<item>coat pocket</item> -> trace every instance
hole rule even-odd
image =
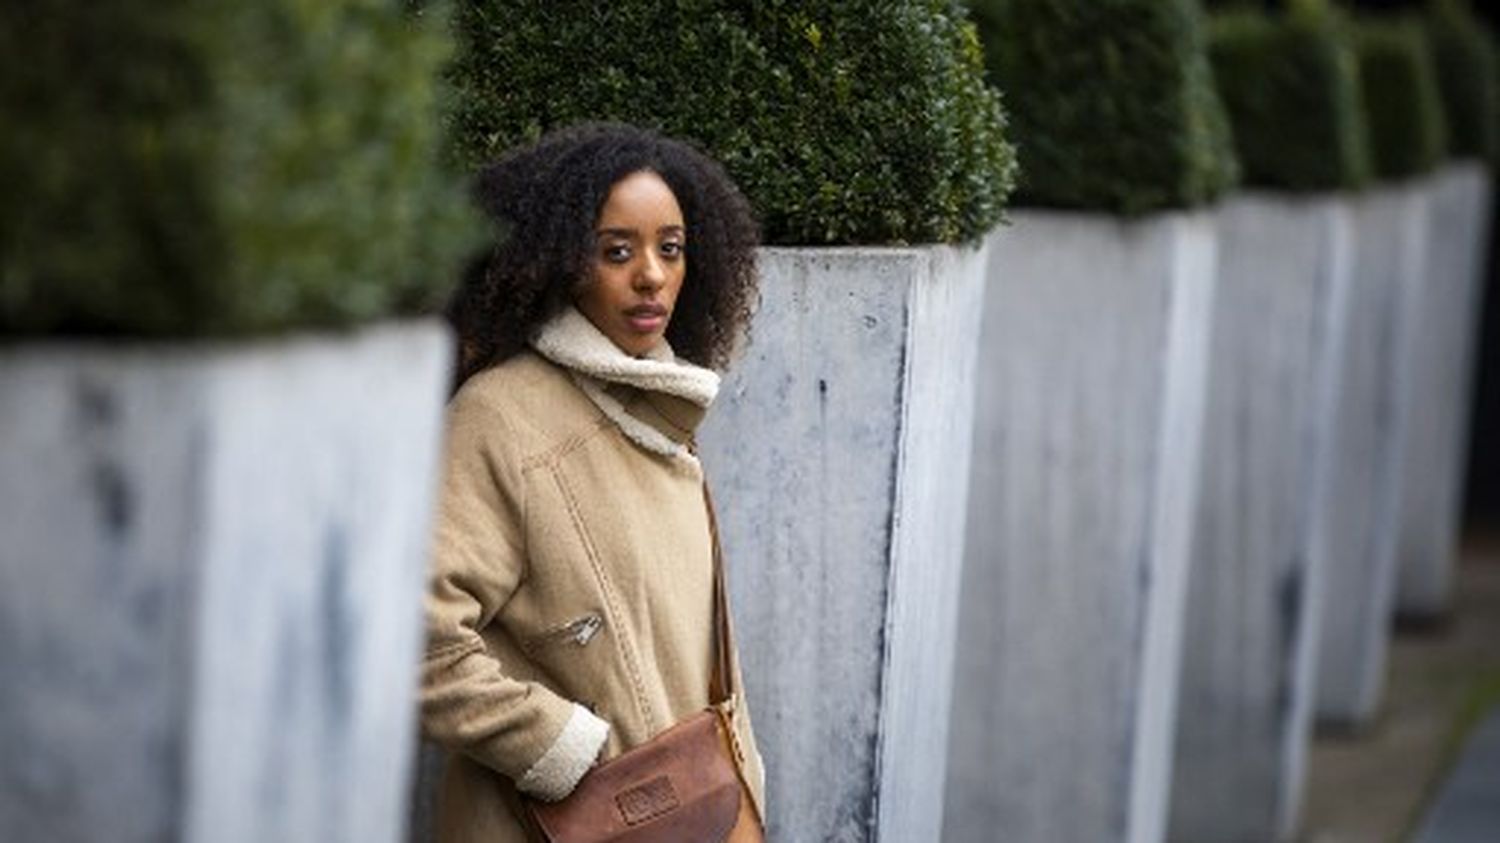
[[[605,624],[602,615],[598,613],[589,613],[544,631],[528,638],[522,647],[529,653],[536,653],[558,647],[586,647],[597,635]]]

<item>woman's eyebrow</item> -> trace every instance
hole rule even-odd
[[[596,230],[596,237],[608,237],[631,238],[636,237],[638,233],[635,228],[613,227],[600,228]]]
[[[635,228],[617,227],[606,227],[595,230],[596,237],[609,237],[632,238],[638,236],[638,232]],[[672,224],[663,226],[657,229],[658,234],[685,234],[685,226]]]

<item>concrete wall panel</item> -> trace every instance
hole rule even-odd
[[[1341,346],[1342,313],[1331,307],[1347,293],[1353,263],[1349,206],[1335,198],[1288,198],[1252,193],[1228,200],[1219,210],[1220,262],[1210,355],[1202,482],[1198,504],[1179,701],[1170,838],[1195,843],[1287,840],[1294,832],[1316,686],[1312,670],[1321,605],[1311,539],[1318,447],[1327,445],[1331,354]]]
[[[940,834],[955,623],[965,507],[974,364],[985,262],[982,250],[922,249],[767,249],[762,254],[762,298],[747,355],[732,371],[702,433],[704,460],[720,506],[743,667],[757,735],[769,769],[769,838],[779,841],[936,840]]]
[[[1383,679],[1395,585],[1403,438],[1401,430],[1406,418],[1402,384],[1407,376],[1405,348],[1413,297],[1417,294],[1427,235],[1427,195],[1420,183],[1374,188],[1354,200],[1354,274],[1345,308],[1345,343],[1335,362],[1336,404],[1319,493],[1313,539],[1324,580],[1322,617],[1319,636],[1317,718],[1326,725],[1344,729],[1364,725],[1375,713]]]
[[[1478,163],[1452,164],[1428,180],[1429,241],[1418,294],[1412,301],[1413,325],[1406,348],[1411,375],[1405,382],[1404,402],[1409,411],[1404,434],[1398,554],[1398,612],[1425,619],[1445,613],[1451,602],[1452,574],[1457,558],[1473,373],[1473,356],[1490,224],[1490,179],[1488,170]]]
[[[427,325],[374,327],[351,335],[232,346],[20,346],[0,355],[0,535],[0,688],[0,827],[0,839],[63,841],[395,841],[402,831],[420,638],[420,602],[449,346],[442,328]]]
[[[1079,214],[1023,210],[994,238],[982,336],[944,840],[953,841],[1033,840],[1158,841],[1165,831],[1185,582],[1199,464],[1207,344],[1215,273],[1215,233],[1211,216],[1174,214],[1130,222]]]

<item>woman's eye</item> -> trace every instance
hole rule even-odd
[[[631,255],[629,247],[623,244],[618,244],[605,247],[604,256],[606,260],[613,263],[622,263],[626,262],[630,259]]]
[[[684,244],[674,241],[670,241],[662,244],[661,249],[661,253],[665,256],[671,258],[680,257],[685,249]]]

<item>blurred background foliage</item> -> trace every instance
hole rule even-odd
[[[439,71],[448,51],[439,21],[419,19],[386,0],[262,0],[48,3],[20,1],[0,5],[0,49],[8,68],[0,77],[0,287],[0,334],[192,336],[272,332],[292,327],[339,325],[427,307],[445,292],[456,256],[474,244],[478,231],[456,180],[443,172]]]
[[[1321,0],[1301,0],[1285,10],[1267,11],[1247,4],[1212,16],[1210,54],[1218,88],[1230,116],[1236,150],[1246,184],[1293,191],[1321,191],[1362,187],[1370,178],[1372,166],[1357,56],[1348,19]]]
[[[1457,0],[1434,0],[1424,20],[1447,118],[1449,151],[1452,156],[1493,160],[1500,126],[1500,79],[1493,34],[1479,21],[1466,4]]]
[[[549,129],[586,119],[624,120],[694,141],[722,162],[755,207],[769,244],[877,244],[973,241],[999,221],[1013,181],[1015,164],[998,93],[983,83],[979,41],[958,0],[844,0],[814,3],[708,0],[589,2],[464,2],[456,17],[457,55],[449,74],[458,94],[454,125],[460,159],[473,169]]]
[[[180,336],[257,333],[347,323],[430,308],[446,294],[456,258],[479,241],[457,176],[550,129],[584,119],[623,119],[695,141],[723,162],[755,205],[770,244],[885,244],[974,241],[1000,220],[1013,187],[1027,204],[1134,214],[1211,202],[1237,182],[1299,191],[1359,187],[1370,174],[1399,179],[1429,171],[1444,156],[1493,157],[1500,132],[1494,39],[1462,0],[1409,4],[1403,19],[1360,11],[1354,22],[1322,0],[1206,0],[1216,13],[1206,28],[1198,0],[777,0],[465,1],[453,7],[421,0],[326,0],[57,4],[20,0],[0,6],[0,115],[0,333]]]
[[[1376,175],[1385,179],[1401,179],[1428,173],[1441,162],[1447,151],[1447,130],[1431,52],[1421,24],[1414,18],[1403,17],[1386,19],[1364,19],[1357,24],[1356,35],[1361,74],[1367,93],[1365,101]]]
[[[1131,214],[1208,202],[1236,184],[1238,172],[1226,115],[1216,92],[1206,54],[1204,29],[1198,0],[973,0],[993,82],[1005,91],[1022,170],[1018,196],[1024,204],[1104,210]]]

